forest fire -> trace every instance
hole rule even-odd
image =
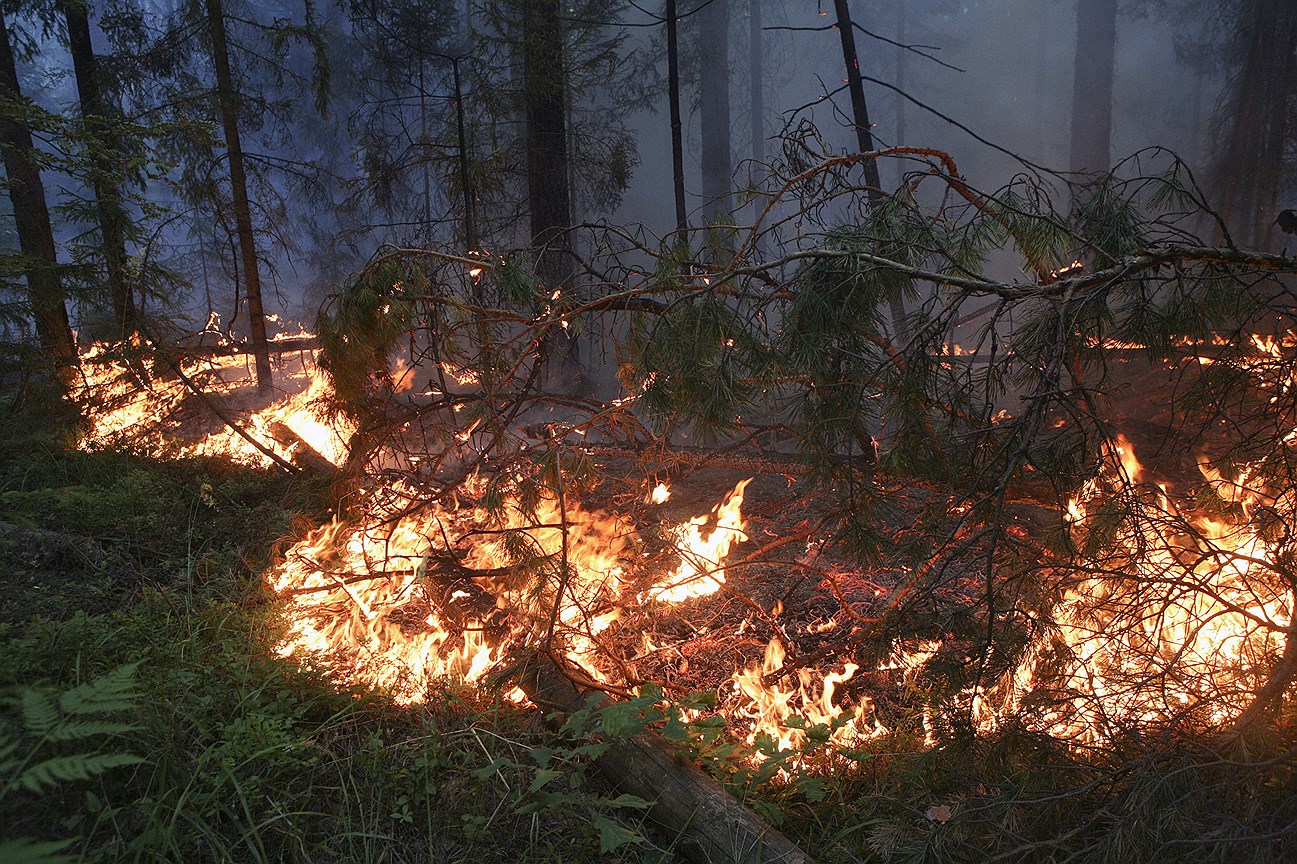
[[[346,680],[386,690],[400,703],[420,703],[431,681],[445,676],[476,683],[514,649],[529,646],[557,652],[595,682],[626,687],[619,665],[633,660],[604,643],[627,607],[661,609],[713,597],[725,587],[726,559],[749,535],[743,507],[752,478],[741,480],[710,510],[659,530],[675,561],[637,552],[644,541],[628,517],[584,508],[549,491],[527,505],[514,496],[491,508],[483,506],[486,478],[469,478],[448,504],[426,501],[400,481],[369,491],[360,517],[338,518],[297,541],[267,575],[267,584],[283,600],[286,634],[278,650],[285,656],[316,657]],[[1247,466],[1227,478],[1220,467],[1199,460],[1206,487],[1233,517],[1187,512],[1163,485],[1150,484],[1129,440],[1119,434],[1106,448],[1101,471],[1069,501],[1064,516],[1070,543],[1087,561],[1018,662],[991,685],[962,691],[978,727],[990,731],[1011,717],[1058,738],[1084,745],[1101,743],[1129,727],[1165,723],[1186,714],[1218,727],[1239,718],[1265,684],[1269,664],[1284,652],[1294,602],[1275,562],[1285,540],[1252,527],[1258,511],[1275,512],[1293,505],[1250,485]],[[889,731],[874,712],[879,676],[908,681],[942,650],[941,640],[897,643],[874,671],[875,683],[841,697],[861,666],[850,660],[825,673],[801,665],[785,670],[786,646],[775,636],[758,662],[734,668],[725,709],[733,728],[751,744],[764,735],[785,750],[805,747],[809,729],[822,725],[833,744],[858,743]],[[184,443],[169,441],[163,429],[187,394],[184,381],[158,375],[146,390],[132,383],[130,367],[101,362],[93,350],[88,356],[85,397],[95,407],[90,447],[125,437],[190,455],[218,454],[253,463],[267,458],[245,438],[227,428]],[[280,423],[335,465],[345,462],[348,427],[323,421],[312,407],[327,392],[328,384],[305,365],[293,379],[304,389],[252,414],[245,431],[288,460],[295,454],[271,432]],[[185,373],[236,385],[243,361],[226,358],[187,365]],[[644,496],[643,503],[659,507],[672,498],[672,487],[662,482]],[[932,705],[927,710],[928,739],[941,719]],[[395,375],[408,383],[412,370],[402,364]]]
[[[1106,743],[1130,728],[1165,725],[1192,716],[1205,727],[1222,727],[1240,718],[1263,692],[1273,661],[1284,653],[1293,613],[1293,587],[1282,577],[1287,536],[1265,535],[1249,517],[1265,494],[1246,485],[1246,468],[1237,480],[1227,481],[1209,463],[1200,463],[1209,491],[1236,508],[1234,519],[1183,510],[1164,485],[1141,484],[1145,472],[1128,441],[1120,435],[1108,449],[1102,473],[1069,502],[1067,517],[1072,541],[1088,561],[1053,612],[1051,625],[1025,653],[1023,661],[987,699],[977,699],[977,718],[988,729],[1010,714],[1056,737],[1086,745]],[[1047,688],[1055,695],[1042,697],[1041,688]]]
[[[201,387],[210,413],[215,410],[211,400],[233,399],[228,408],[234,413],[250,404],[240,393],[248,385],[246,357],[238,354],[177,360],[171,369],[161,363],[127,363],[105,354],[104,346],[93,345],[84,353],[79,399],[92,408],[87,417],[92,425],[81,446],[97,449],[119,443],[149,451],[195,456],[222,456],[249,465],[270,465],[269,451],[283,459],[293,459],[295,448],[305,445],[334,465],[342,464],[352,429],[344,418],[323,420],[318,405],[330,388],[309,360],[301,359],[281,365],[281,389],[288,394],[253,412],[242,426],[253,439],[239,433],[232,422],[199,434],[181,434],[180,406]],[[292,430],[288,442],[276,427]]]

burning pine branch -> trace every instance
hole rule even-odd
[[[1294,410],[1289,258],[1197,243],[1182,227],[1205,209],[1172,162],[1165,173],[1090,189],[1071,213],[1055,212],[1041,183],[1022,181],[993,194],[971,188],[944,154],[896,150],[915,168],[897,194],[826,228],[859,197],[858,160],[837,158],[777,175],[760,222],[741,243],[719,242],[691,254],[669,238],[655,249],[616,229],[590,227],[582,285],[557,289],[539,282],[522,257],[392,249],[356,276],[320,318],[321,382],[248,424],[259,440],[301,438],[356,484],[351,510],[299,541],[268,576],[290,622],[282,651],[327,657],[343,675],[416,702],[439,675],[476,681],[515,652],[542,651],[589,684],[625,695],[650,682],[674,693],[710,688],[741,738],[767,756],[830,741],[852,747],[891,733],[928,739],[1019,724],[1081,747],[1109,747],[1132,730],[1245,725],[1272,714],[1294,680],[1290,551]],[[588,353],[616,348],[617,376],[554,388],[554,353],[574,335]],[[984,259],[993,247],[1018,251],[1027,279],[994,279]],[[1144,482],[1122,429],[1159,460],[1160,486]],[[134,410],[178,410],[183,393],[158,383]],[[882,313],[895,299],[913,309],[901,342]],[[217,357],[185,372],[212,382],[224,375]],[[924,205],[934,185],[958,204]],[[307,434],[305,416],[323,421],[323,438]]]

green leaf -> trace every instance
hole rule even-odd
[[[496,758],[489,764],[477,769],[473,772],[473,776],[478,779],[487,779],[498,773],[503,768],[510,768],[515,766],[511,760],[503,758]]]
[[[609,806],[615,807],[645,810],[652,807],[654,803],[647,800],[631,794],[624,793],[610,799],[600,799]]]
[[[550,782],[562,776],[562,772],[551,769],[540,769],[537,772],[527,791],[530,794],[537,792]]]
[[[614,737],[625,738],[630,737],[646,728],[647,722],[641,707],[631,702],[614,702],[604,707],[601,711],[602,726],[601,730],[604,734]]]
[[[603,816],[596,815],[592,822],[599,832],[600,840],[600,854],[606,854],[628,844],[641,844],[645,841],[642,836],[615,821]]]
[[[553,755],[553,750],[547,747],[539,746],[531,749],[530,753],[533,759],[540,768],[547,768]]]

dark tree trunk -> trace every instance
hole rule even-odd
[[[65,384],[71,382],[67,371],[78,362],[66,306],[66,298],[58,269],[56,250],[44,189],[35,157],[35,151],[29,129],[14,119],[0,117],[0,140],[21,251],[27,259],[25,276],[37,335],[43,348],[55,363]],[[0,97],[21,106],[22,98],[10,36],[4,16],[0,13]]]
[[[700,31],[700,47],[701,187],[707,221],[728,224],[732,219],[731,191],[733,175],[731,126],[729,59],[729,13],[728,0],[703,0],[707,4],[698,12]]]
[[[531,241],[536,256],[538,273],[547,290],[569,291],[574,271],[568,234],[571,210],[567,137],[567,80],[564,56],[564,43],[560,0],[524,0],[523,29],[523,59],[528,189],[530,213]],[[576,342],[563,329],[554,337],[558,343],[550,346],[549,376],[553,382],[568,384],[577,365]]]
[[[1297,7],[1289,0],[1254,0],[1240,39],[1247,51],[1241,73],[1234,83],[1234,97],[1225,110],[1232,116],[1218,172],[1222,215],[1236,235],[1234,241],[1262,246],[1268,242],[1275,214],[1276,195],[1282,183],[1285,144],[1292,133],[1290,99],[1297,85]]]
[[[668,87],[673,168],[673,182],[676,218],[676,229],[681,244],[687,244],[688,222],[685,194],[683,154],[678,45],[678,20],[677,0],[666,0],[664,13],[667,36]]]
[[[475,250],[478,244],[474,216],[474,199],[475,195],[469,168],[469,156],[463,99],[463,89],[460,70],[460,57],[451,58],[455,96],[455,104],[458,150],[458,161],[464,211],[463,220],[465,251]]]
[[[1116,30],[1117,0],[1078,0],[1077,27],[1071,132],[1070,167],[1073,172],[1106,172],[1110,167],[1113,80]]]
[[[121,141],[113,129],[113,122],[101,92],[98,66],[92,45],[86,3],[82,0],[60,0],[67,30],[82,118],[92,151],[89,175],[99,221],[108,285],[118,338],[128,338],[136,329],[134,302],[126,271],[127,256],[125,246],[127,220],[114,167],[120,157]]]
[[[259,389],[266,390],[273,385],[259,274],[259,267],[254,237],[238,123],[239,101],[231,73],[223,10],[221,0],[206,0],[206,9],[210,31],[221,117],[230,169],[232,205],[248,303],[250,334]]]
[[[847,0],[835,0],[835,11],[852,107],[852,117],[860,153],[868,153],[874,150],[874,145],[854,36],[854,29]],[[867,158],[863,164],[868,201],[872,207],[882,201],[881,181],[876,158]],[[896,342],[903,347],[908,341],[904,304],[898,299],[893,299],[890,308]]]
[[[907,15],[906,0],[896,0],[896,40],[899,44],[895,48],[896,79],[895,84],[902,94],[906,91],[907,65],[907,50],[903,46],[907,44]],[[896,119],[895,144],[904,146],[907,137],[906,116],[906,100],[898,93],[896,99]],[[904,171],[902,166],[899,170]]]
[[[765,162],[765,146],[764,67],[765,60],[764,39],[762,27],[761,0],[749,0],[749,92],[751,116],[751,158],[757,163]]]

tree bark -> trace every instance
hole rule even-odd
[[[127,256],[125,246],[127,220],[114,165],[121,157],[121,139],[112,129],[112,118],[101,92],[98,64],[92,46],[86,0],[59,0],[66,26],[82,118],[91,151],[89,173],[100,229],[107,280],[117,336],[124,339],[136,331],[136,316],[131,288],[126,273]]]
[[[565,236],[571,208],[568,180],[568,152],[566,136],[566,76],[559,0],[525,0],[523,21],[527,167],[532,245],[538,250],[541,274],[549,286],[560,288],[565,286],[572,272]]]
[[[765,162],[765,146],[764,66],[765,58],[761,8],[761,0],[749,0],[749,94],[751,117],[751,158],[757,163]],[[755,204],[758,208],[763,205]]]
[[[259,275],[259,266],[252,223],[238,122],[239,98],[231,74],[222,0],[205,0],[211,39],[222,125],[225,138],[230,171],[232,205],[248,303],[250,334],[255,362],[256,376],[259,389],[266,390],[273,385]]]
[[[16,119],[0,116],[0,141],[21,251],[27,259],[25,273],[36,332],[43,349],[53,361],[64,384],[71,383],[70,369],[77,365],[77,356],[66,305],[66,296],[61,282],[49,213],[30,130]],[[21,106],[23,102],[10,36],[4,16],[0,13],[0,97]]]
[[[1078,0],[1076,43],[1071,131],[1070,168],[1074,173],[1106,172],[1111,164],[1112,99],[1115,51],[1117,0]]]
[[[729,0],[705,0],[706,5],[698,11],[700,34],[701,183],[706,221],[728,224],[732,219],[731,193],[733,176],[729,62]]]
[[[678,243],[687,244],[688,224],[684,177],[678,46],[678,19],[677,0],[666,0],[664,13],[667,41],[668,87],[673,170],[673,182]]]
[[[869,153],[875,149],[860,70],[848,0],[835,0],[835,11],[852,107],[852,115],[859,149],[861,153]],[[871,207],[876,205],[882,200],[881,181],[876,158],[867,158],[863,165],[867,190],[867,197]],[[910,340],[905,322],[904,303],[899,299],[892,299],[889,304],[895,338],[900,348]]]
[[[548,291],[570,291],[574,270],[568,233],[571,211],[567,138],[567,82],[560,0],[524,0],[523,21],[523,63],[528,189],[530,212],[531,242],[536,258],[538,274]],[[566,387],[573,382],[577,370],[576,341],[563,330],[554,329],[547,351],[547,372],[552,382]]]
[[[1233,240],[1257,246],[1267,244],[1273,224],[1276,195],[1282,183],[1285,145],[1292,128],[1289,100],[1297,83],[1297,7],[1286,0],[1254,0],[1240,39],[1247,51],[1242,71],[1234,83],[1234,96],[1227,110],[1233,117],[1218,173],[1222,216],[1237,235]]]

